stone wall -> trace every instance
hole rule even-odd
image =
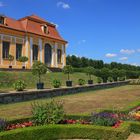
[[[107,88],[111,88],[113,87],[125,85],[129,83],[129,81],[124,81],[120,82],[106,83],[99,84],[89,85],[80,86],[70,87],[69,87],[54,89],[48,89],[38,90],[26,91],[18,92],[4,93],[0,93],[0,102],[1,104],[10,103],[26,101],[31,100],[43,98],[51,98],[53,97],[66,95],[71,94],[76,94],[81,92],[94,90]]]

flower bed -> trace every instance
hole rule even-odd
[[[31,139],[36,140],[41,139],[39,140],[56,139],[63,139],[61,138],[68,139],[72,138],[93,139],[112,139],[121,140],[125,139],[129,136],[130,132],[140,133],[140,106],[134,107],[128,111],[118,112],[120,111],[104,111],[97,113],[93,113],[89,116],[83,115],[76,116],[78,115],[66,115],[64,114],[62,102],[58,102],[52,101],[50,103],[44,104],[40,104],[36,103],[32,105],[32,118],[30,118],[22,120],[18,120],[10,122],[6,122],[4,119],[0,119],[0,140],[11,140],[14,136],[16,140],[20,140],[24,139],[33,140]],[[37,137],[33,137],[34,134]]]

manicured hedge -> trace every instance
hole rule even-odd
[[[131,132],[138,133],[140,133],[140,122],[130,122],[131,128]]]
[[[79,124],[73,125],[50,125],[33,127],[18,129],[0,133],[0,140],[40,140],[46,140],[63,139],[75,139],[73,138],[81,139],[79,138],[86,139],[93,139],[100,140],[98,139],[111,140],[125,140],[130,134],[129,124],[125,123],[120,127],[118,128],[107,127],[90,125],[77,125]]]

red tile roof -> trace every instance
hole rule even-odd
[[[54,24],[52,24],[39,17],[35,15],[30,15],[32,16],[29,16],[22,18],[18,20],[13,19],[8,17],[6,17],[6,23],[5,25],[1,25],[0,23],[0,26],[2,26],[13,29],[26,32],[29,33],[31,33],[47,37],[55,39],[62,41],[64,41],[66,43],[68,42],[64,40],[59,34]],[[46,34],[43,32],[41,26],[43,25],[47,25],[48,29],[48,34]]]

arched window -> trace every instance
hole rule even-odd
[[[51,66],[52,58],[52,46],[51,48],[50,44],[45,44],[44,54],[45,60],[45,64],[48,64],[46,65]]]
[[[39,60],[38,59],[38,45],[33,45],[33,61]]]
[[[61,62],[62,58],[62,50],[61,49],[57,49],[57,61],[59,65],[62,61]]]

